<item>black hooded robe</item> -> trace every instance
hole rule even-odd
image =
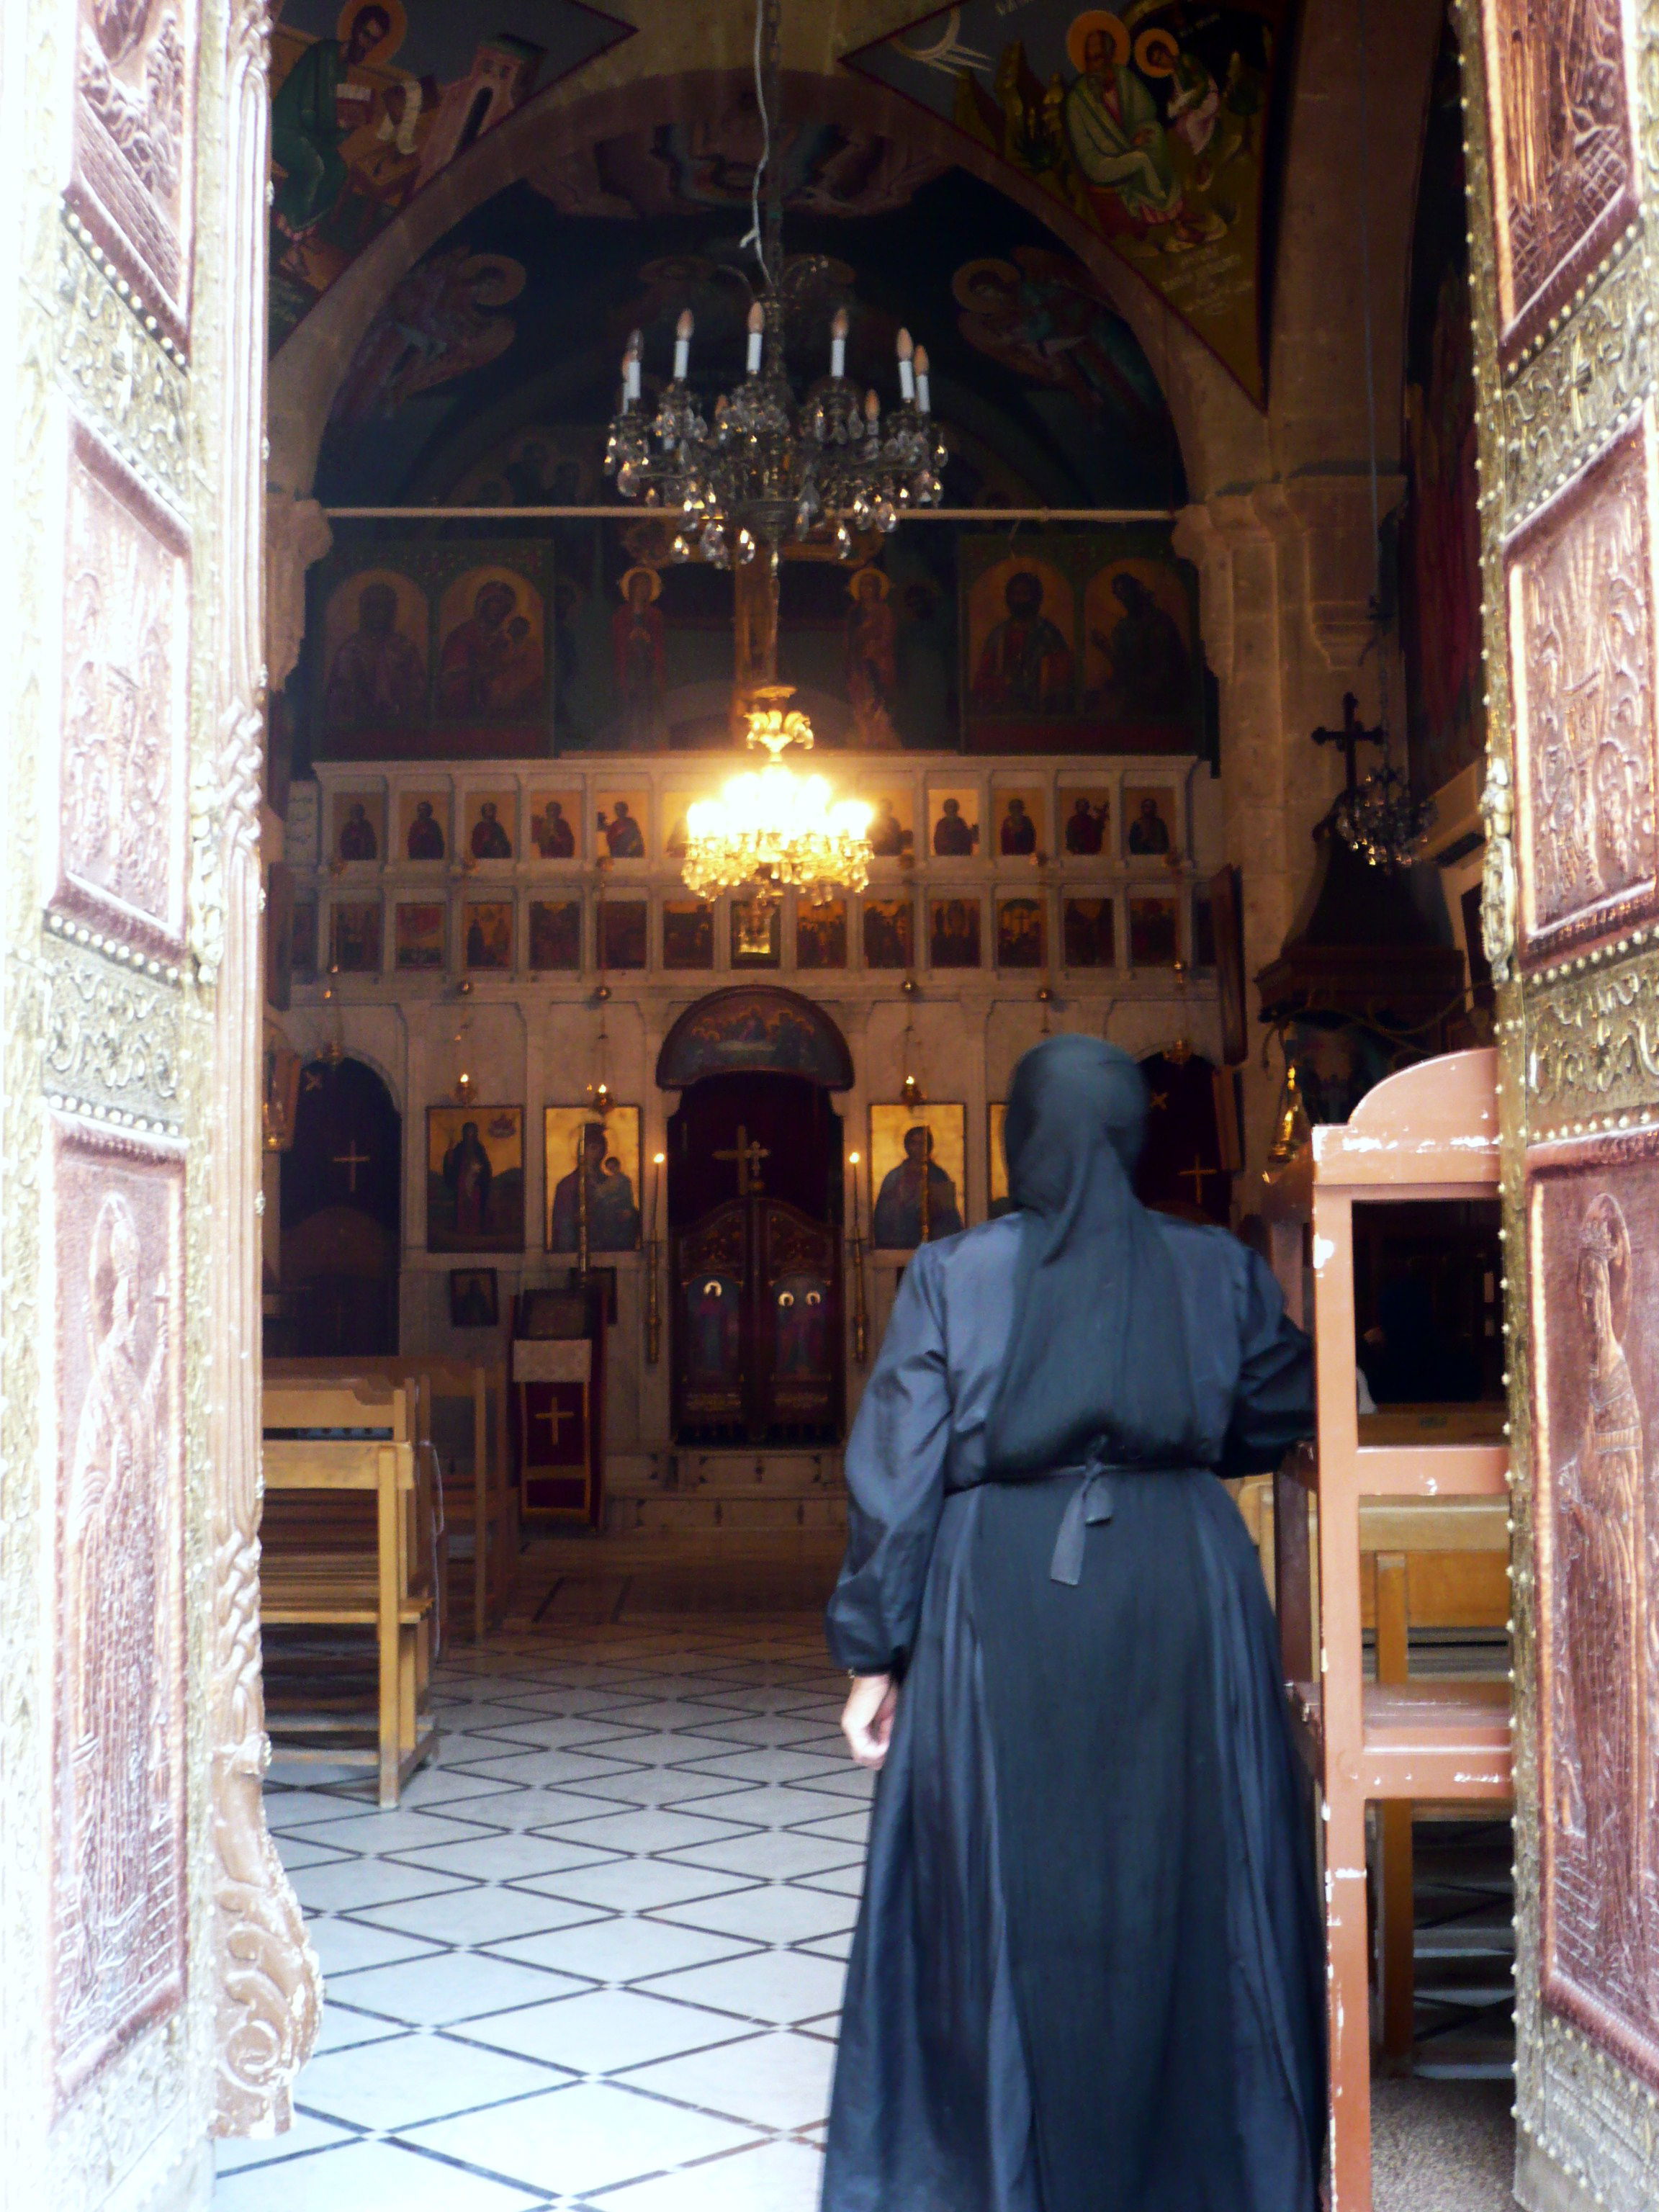
[[[850,1548],[828,1618],[837,1663],[902,1678],[893,1739],[876,1795],[865,1887],[848,1972],[829,2136],[823,2212],[1314,2212],[1324,2126],[1323,1975],[1307,1790],[1288,1734],[1271,1609],[1243,1519],[1213,1471],[1273,1464],[1311,1425],[1310,1352],[1266,1267],[1227,1233],[1146,1213],[1101,1145],[1056,1133],[1044,1125],[1063,1185],[1043,1202],[915,1253],[849,1442]],[[1028,1439],[1057,1406],[1060,1422],[1101,1415],[1101,1442],[1045,1466],[1009,1469],[1024,1408]],[[1129,1342],[1130,1371],[1087,1356],[1091,1328]],[[1090,1279],[1103,1251],[1132,1250],[1129,1279]],[[1130,1451],[1109,1417],[1115,1392],[1139,1405]],[[1094,1042],[1087,1070],[1120,1080],[1122,1057]],[[1133,1159],[1139,1104],[1125,1127],[1097,1132]],[[1171,1407],[1160,1456],[1158,1407]]]

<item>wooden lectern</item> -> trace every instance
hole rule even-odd
[[[515,1449],[522,1516],[598,1528],[602,1517],[605,1464],[605,1294],[604,1284],[591,1280],[585,1288],[526,1291],[514,1299],[511,1357]]]

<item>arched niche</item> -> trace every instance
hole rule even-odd
[[[774,986],[744,984],[714,992],[690,1006],[673,1024],[659,1053],[655,1079],[661,1089],[681,1090],[708,1076],[762,1072],[793,1075],[827,1090],[845,1090],[854,1081],[851,1054],[841,1030],[820,1006],[796,993]]]

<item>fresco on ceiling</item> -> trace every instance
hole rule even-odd
[[[1401,614],[1412,774],[1418,789],[1430,793],[1482,758],[1486,742],[1480,617],[1480,538],[1476,464],[1475,385],[1468,279],[1459,54],[1450,22],[1443,29],[1425,134],[1413,245],[1407,315],[1404,441],[1407,485],[1400,533]]]
[[[1188,0],[1136,0],[1120,12],[1078,9],[1069,0],[969,0],[921,14],[902,30],[846,58],[848,65],[939,114],[1099,234],[1215,353],[1258,404],[1265,403],[1267,315],[1278,112],[1286,79],[1292,0],[1257,0],[1197,8]]]
[[[373,239],[437,175],[537,92],[558,81],[631,32],[628,26],[576,0],[493,0],[486,10],[435,0],[289,0],[270,36],[272,226],[270,264],[270,343],[274,350]]]
[[[1195,571],[1174,555],[1169,526],[1136,524],[1081,532],[1048,531],[964,537],[961,548],[961,622],[964,747],[974,752],[1196,753],[1202,748],[1204,706]]]
[[[741,378],[752,260],[742,249],[746,203],[631,222],[561,213],[546,194],[520,181],[470,215],[404,276],[364,336],[341,384],[320,456],[317,494],[327,503],[511,505],[601,502],[611,495],[599,470],[623,349],[634,328],[643,332],[647,400],[670,369],[676,319],[689,307],[696,320],[690,376],[706,402]],[[792,252],[823,258],[825,282],[791,314],[790,365],[800,387],[828,368],[830,316],[844,302],[851,310],[848,374],[896,399],[895,341],[903,327],[930,349],[935,405],[951,443],[945,495],[951,505],[1079,505],[1168,509],[1186,497],[1178,443],[1156,378],[1135,337],[1090,271],[1031,215],[981,180],[956,168],[921,184],[903,204],[878,214],[791,213],[786,237]]]
[[[553,677],[545,613],[553,577],[550,548],[534,540],[438,542],[398,532],[352,532],[341,529],[331,553],[312,571],[302,688],[308,695],[308,750],[313,760],[540,757],[550,750]]]

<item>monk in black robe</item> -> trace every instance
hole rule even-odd
[[[855,1677],[842,1724],[856,1759],[882,1769],[846,1992],[827,2150],[823,2212],[1316,2212],[1323,2133],[1323,1971],[1307,1799],[1285,1711],[1274,1627],[1255,1552],[1218,1475],[1267,1468],[1312,1427],[1310,1352],[1264,1264],[1226,1231],[1150,1213],[1131,1188],[1147,1108],[1144,1078],[1127,1055],[1095,1039],[1048,1038],[1016,1070],[1005,1122],[1012,1212],[912,1255],[848,1445],[849,1551],[828,1613],[832,1653]]]

